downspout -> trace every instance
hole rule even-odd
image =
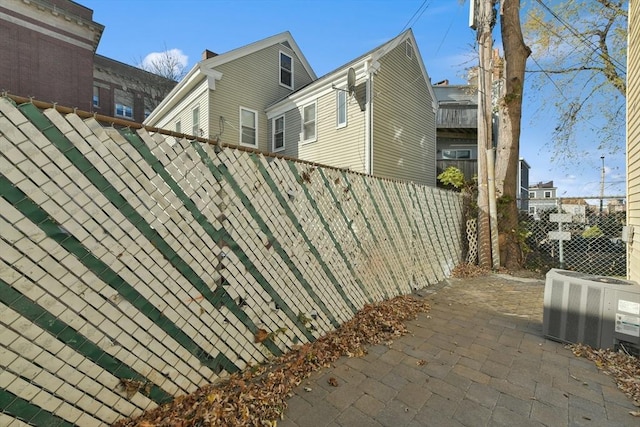
[[[380,65],[374,60],[372,62],[368,61],[364,64],[367,77],[366,86],[366,104],[365,127],[365,172],[368,174],[373,175],[374,172],[373,167],[373,142],[374,144],[373,130],[373,77]]]

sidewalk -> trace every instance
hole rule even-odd
[[[640,421],[628,413],[637,409],[626,396],[618,390],[612,378],[599,372],[592,362],[575,356],[561,344],[542,338],[543,281],[500,275],[492,275],[487,277],[449,280],[437,286],[420,291],[432,308],[407,325],[412,333],[386,345],[371,346],[367,355],[361,358],[340,358],[332,368],[317,372],[296,389],[279,427],[332,426],[358,427],[393,426],[628,426],[639,427]]]

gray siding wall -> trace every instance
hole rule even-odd
[[[634,229],[633,239],[628,248],[628,275],[630,279],[640,283],[640,113],[637,108],[640,103],[640,43],[640,4],[640,0],[630,0],[629,12],[628,60],[627,115],[627,172],[628,176],[627,189],[628,204],[627,217],[627,224]],[[632,39],[636,43],[631,43]]]
[[[381,65],[380,70],[374,77],[373,112],[373,174],[377,176],[398,178],[432,186],[436,186],[436,138],[435,115],[432,105],[432,98],[422,74],[416,55],[409,59],[405,52],[405,43],[400,43],[397,47],[386,54],[379,61]]]
[[[291,56],[294,61],[294,89],[304,86],[312,80],[292,50],[281,44],[274,45],[219,66],[214,69],[223,73],[222,79],[216,82],[215,90],[210,92],[209,107],[210,137],[219,136],[221,142],[235,145],[239,144],[239,106],[258,112],[258,150],[270,151],[271,145],[269,129],[265,112],[267,106],[287,96],[291,90],[279,84],[279,52],[281,51]]]
[[[358,172],[365,172],[365,147],[364,143],[365,137],[365,114],[360,108],[356,100],[353,96],[348,97],[347,116],[347,127],[337,128],[337,100],[336,89],[322,93],[317,99],[317,141],[304,144],[299,142],[301,130],[301,117],[303,105],[287,114],[291,116],[297,116],[297,120],[291,120],[297,122],[297,133],[292,132],[292,137],[296,141],[291,145],[297,145],[299,151],[296,157],[305,160],[312,161],[335,167],[346,168]]]

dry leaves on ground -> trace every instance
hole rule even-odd
[[[614,378],[618,388],[631,398],[636,406],[640,406],[640,360],[632,355],[626,353],[621,350],[616,352],[611,350],[594,349],[589,346],[578,344],[574,344],[568,346],[577,357],[584,357],[594,362],[598,369]],[[639,415],[631,414],[637,416]]]
[[[473,264],[461,263],[456,266],[453,270],[451,274],[453,278],[468,278],[485,276],[491,273],[490,269]]]
[[[274,426],[287,406],[286,399],[291,396],[292,390],[315,371],[328,366],[342,356],[356,357],[366,354],[366,346],[387,342],[408,332],[404,322],[415,318],[418,313],[428,311],[429,306],[425,301],[409,296],[401,296],[388,301],[367,305],[350,320],[334,331],[313,342],[298,346],[286,354],[271,361],[267,364],[255,366],[231,375],[223,382],[202,387],[192,394],[179,397],[170,403],[147,412],[138,418],[118,420],[113,427],[210,426]]]

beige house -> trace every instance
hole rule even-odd
[[[238,145],[322,164],[393,179],[405,180],[435,186],[435,117],[437,106],[433,90],[412,31],[408,30],[392,40],[318,79],[288,31],[221,55],[216,55],[206,51],[204,57],[149,116],[144,124],[213,139],[229,145]]]
[[[269,120],[272,141],[271,150],[291,157],[387,178],[405,180],[435,186],[435,149],[436,129],[435,120],[437,105],[432,86],[411,30],[407,30],[392,40],[342,66],[267,108],[266,113]]]
[[[181,133],[209,138],[231,145],[238,145],[268,151],[270,141],[265,110],[270,105],[315,80],[316,76],[289,32],[284,32],[220,55],[206,50],[201,60],[150,114],[144,122],[147,125],[175,131]]]
[[[629,233],[632,237],[628,244],[628,278],[640,283],[640,112],[637,107],[640,103],[640,45],[638,41],[640,37],[640,0],[630,0],[629,10],[628,31],[627,82],[627,156],[626,160],[627,172],[627,224],[629,228]]]

